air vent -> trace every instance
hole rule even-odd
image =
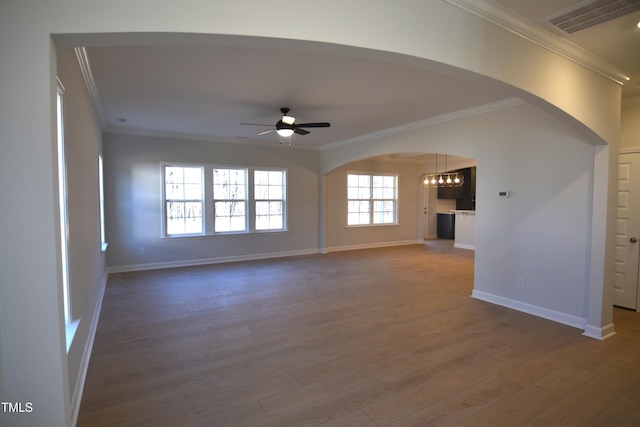
[[[571,34],[617,18],[627,15],[640,10],[640,0],[595,0],[574,9],[562,11],[560,15],[552,16],[543,20],[549,24],[567,34]]]

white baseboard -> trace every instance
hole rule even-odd
[[[475,245],[466,244],[458,243],[454,243],[454,247],[457,248],[465,249],[470,250],[475,250]]]
[[[529,304],[481,291],[473,290],[472,297],[476,299],[488,302],[533,315],[580,329],[585,330],[586,324],[586,319],[560,312]]]
[[[345,251],[377,248],[397,246],[410,245],[424,243],[417,240],[406,240],[402,241],[381,242],[353,245],[338,246],[328,247],[324,249],[323,253]]]
[[[586,325],[583,335],[600,340],[606,339],[616,334],[614,325],[615,324],[611,323],[603,327],[599,327],[591,325]]]
[[[80,366],[80,370],[76,382],[71,398],[70,404],[72,425],[76,425],[78,416],[89,363],[98,323],[107,282],[108,274],[106,270],[99,288],[97,296],[96,307],[92,317],[88,338],[84,347]]]
[[[117,273],[160,269],[203,265],[243,261],[266,259],[292,256],[316,254],[321,252],[317,249],[306,250],[281,252],[275,252],[256,254],[200,259],[164,262],[141,264],[116,266],[108,267],[107,270],[108,273]]]
[[[107,274],[149,270],[203,265],[243,261],[247,261],[294,256],[333,252],[376,248],[407,245],[419,244],[419,240],[406,240],[404,241],[381,242],[366,244],[326,247],[322,249],[314,249],[295,251],[277,252],[213,258],[151,263],[130,265],[112,266],[107,268]]]

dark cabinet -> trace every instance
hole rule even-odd
[[[475,210],[476,178],[476,167],[472,167],[453,171],[460,173],[464,178],[464,184],[460,187],[438,187],[438,199],[456,199],[456,210]]]
[[[437,213],[437,237],[440,239],[455,239],[455,215],[452,213]]]
[[[460,199],[463,195],[463,189],[464,185],[460,187],[448,187],[444,186],[442,187],[438,187],[438,199]]]
[[[464,183],[462,187],[462,192],[461,196],[456,201],[456,210],[475,210],[476,181],[476,169],[477,168],[473,167],[462,170],[464,177]]]

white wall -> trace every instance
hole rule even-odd
[[[477,159],[477,193],[475,282],[474,286],[477,296],[495,297],[496,301],[517,308],[519,304],[529,304],[532,312],[583,328],[587,320],[587,297],[589,262],[594,145],[574,129],[530,105],[522,105],[364,142],[358,146],[340,146],[323,152],[323,170],[361,155],[422,152],[443,152]],[[498,190],[510,190],[511,198],[498,199]],[[527,284],[525,289],[517,288],[517,277],[525,277]]]
[[[226,143],[106,133],[104,143],[105,165],[105,186],[108,250],[108,265],[111,271],[118,271],[210,262],[257,258],[318,252],[319,202],[319,152],[315,150]],[[224,165],[286,168],[288,175],[288,230],[284,232],[184,238],[162,238],[162,187],[161,162],[179,162]],[[144,248],[144,253],[140,255],[140,248]]]
[[[621,135],[620,148],[621,150],[640,149],[640,101],[636,101],[635,103],[627,105],[622,108],[621,119]]]

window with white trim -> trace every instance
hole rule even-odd
[[[285,197],[286,191],[285,184],[286,180],[285,171],[281,170],[254,170],[254,177],[255,220],[255,227],[257,231],[268,230],[283,230],[285,222]]]
[[[100,224],[101,246],[101,250],[102,252],[106,251],[107,247],[105,228],[104,203],[104,180],[103,163],[103,159],[102,154],[98,153],[98,169],[99,191],[99,204]]]
[[[186,235],[199,235],[204,233],[203,210],[203,167],[197,166],[166,165],[164,168],[165,232],[167,236]]]
[[[58,190],[59,222],[60,232],[61,254],[61,264],[63,292],[63,304],[65,324],[69,324],[73,321],[71,310],[71,302],[69,285],[68,230],[67,203],[67,177],[65,155],[64,108],[64,102],[63,100],[64,88],[58,79],[57,84],[56,112],[57,110],[57,146]]]
[[[286,169],[200,164],[183,164],[167,163],[162,165],[163,181],[164,226],[163,237],[179,237],[286,231],[287,227],[286,185],[287,175]]]
[[[398,179],[397,175],[383,175],[363,174],[349,173],[347,177],[347,224],[352,226],[355,225],[368,225],[397,224],[397,183]]]
[[[214,233],[235,232],[240,232],[247,231],[247,217],[246,213],[247,201],[247,170],[242,168],[219,168],[217,167],[213,169],[213,183]]]

